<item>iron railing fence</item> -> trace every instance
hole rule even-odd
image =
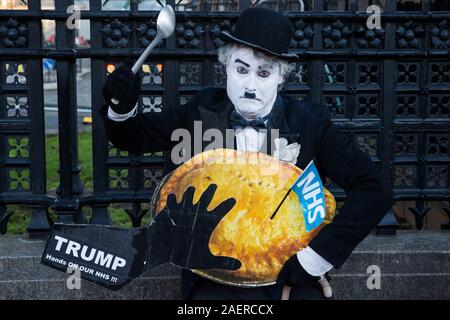
[[[206,86],[225,86],[224,68],[217,61],[217,48],[223,44],[218,35],[223,30],[231,30],[240,11],[253,5],[270,7],[283,12],[291,19],[296,30],[291,49],[302,57],[283,88],[289,95],[328,105],[335,121],[344,131],[352,133],[358,146],[377,163],[393,186],[396,200],[411,200],[416,204],[409,210],[415,215],[419,228],[429,210],[425,201],[450,201],[450,7],[439,1],[395,1],[334,1],[316,0],[304,1],[304,13],[299,1],[207,0],[203,1],[157,0],[151,2],[152,7],[169,3],[176,9],[177,27],[174,35],[159,46],[140,72],[142,93],[139,103],[139,112],[156,112],[185,103],[197,91]],[[81,19],[90,21],[90,48],[75,47],[75,30],[68,29],[66,23],[71,14],[66,12],[74,0],[56,0],[54,10],[41,9],[41,0],[28,0],[25,10],[0,10],[0,229],[4,234],[11,214],[8,206],[21,203],[32,209],[28,232],[33,236],[44,234],[50,229],[49,207],[53,209],[61,222],[85,222],[83,207],[92,207],[92,223],[110,224],[111,220],[107,208],[112,203],[132,203],[132,209],[126,211],[135,226],[139,225],[144,214],[142,204],[148,202],[155,187],[163,175],[164,155],[158,154],[133,155],[116,149],[108,143],[98,111],[103,103],[101,89],[108,72],[126,58],[138,56],[155,35],[157,10],[145,11],[146,1],[130,1],[125,10],[109,10],[106,0],[89,0],[89,10],[81,11]],[[80,179],[77,138],[76,61],[81,58],[91,58],[93,191],[85,190]],[[59,173],[60,183],[56,193],[46,189],[45,129],[42,60],[49,58],[56,61],[59,133]],[[365,9],[373,3],[382,8],[381,29],[369,30],[365,24],[369,15]],[[55,20],[55,48],[42,45],[42,20]],[[338,200],[346,199],[343,191],[331,186]],[[440,209],[449,214],[448,205]]]

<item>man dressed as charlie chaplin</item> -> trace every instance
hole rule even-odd
[[[161,112],[140,114],[136,113],[139,94],[139,77],[133,74],[129,67],[121,66],[107,78],[103,92],[106,103],[101,112],[108,138],[117,147],[137,154],[164,150],[170,151],[176,143],[171,137],[173,131],[180,128],[187,129],[194,136],[194,121],[202,121],[203,128],[234,129],[236,138],[234,148],[243,151],[259,151],[265,138],[260,129],[278,129],[281,137],[286,137],[287,143],[280,143],[277,150],[279,159],[293,163],[303,169],[313,159],[323,181],[327,177],[346,191],[347,199],[334,220],[323,228],[307,247],[291,257],[285,264],[278,277],[276,285],[257,288],[242,288],[225,285],[201,278],[187,270],[183,270],[182,281],[182,297],[192,299],[280,299],[284,284],[292,287],[290,299],[318,299],[323,296],[318,279],[334,267],[338,268],[344,263],[358,243],[363,240],[384,215],[392,204],[392,195],[380,171],[362,151],[332,123],[326,107],[303,102],[278,93],[290,68],[289,63],[298,59],[296,55],[287,53],[293,31],[289,19],[271,10],[260,8],[251,8],[242,12],[232,34],[224,33],[223,38],[228,44],[219,50],[219,60],[225,65],[227,77],[227,89],[208,88],[196,94],[190,102],[179,108],[169,106]],[[170,162],[167,167],[169,172],[176,167]]]

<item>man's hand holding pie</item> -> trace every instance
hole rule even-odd
[[[311,275],[303,268],[298,259],[297,254],[293,254],[285,263],[279,274],[276,282],[280,285],[285,285],[289,287],[302,287],[309,286],[312,284],[316,284],[321,286],[323,294],[325,298],[332,298],[332,290],[330,285],[328,281],[331,280],[327,274],[320,276],[315,276]]]

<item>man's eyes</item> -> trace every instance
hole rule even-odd
[[[270,72],[265,70],[262,70],[258,72],[258,76],[265,78],[269,76],[270,76]],[[237,72],[241,74],[247,74],[248,72],[249,71],[245,68],[243,67],[237,67]]]
[[[238,73],[243,74],[247,74],[248,72],[245,68],[241,67],[238,67],[237,70]]]
[[[259,71],[258,74],[259,76],[265,78],[269,76],[270,74],[270,72],[265,70],[261,70],[263,71]]]

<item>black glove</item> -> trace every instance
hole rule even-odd
[[[107,77],[103,87],[103,96],[106,102],[112,109],[112,110],[118,114],[128,114],[136,105],[139,97],[140,85],[140,81],[139,74],[134,75],[128,62],[123,64]],[[115,104],[112,100],[118,100],[119,104]]]
[[[175,194],[170,194],[167,199],[166,207],[160,213],[156,215],[151,225],[152,233],[152,238],[149,255],[149,268],[165,263],[170,262],[184,268],[195,269],[216,269],[235,270],[241,267],[241,263],[237,259],[226,257],[220,257],[212,255],[209,249],[208,245],[211,234],[217,225],[221,220],[232,208],[235,204],[235,199],[231,198],[224,201],[211,211],[208,211],[207,208],[213,198],[218,185],[212,184],[204,191],[197,203],[193,205],[193,199],[195,188],[191,186],[186,190],[180,203],[177,203]]]
[[[319,276],[313,276],[308,273],[301,265],[298,260],[296,253],[286,261],[283,267],[279,273],[276,283],[279,284],[284,284],[291,287],[297,287],[308,286],[312,284],[318,284]]]

